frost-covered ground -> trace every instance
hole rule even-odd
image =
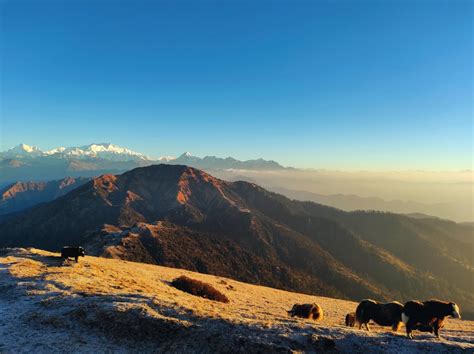
[[[0,353],[36,352],[171,352],[312,352],[316,351],[367,352],[474,352],[474,321],[449,320],[441,333],[443,339],[439,340],[430,334],[419,333],[414,340],[405,339],[403,331],[393,335],[388,329],[374,326],[371,333],[345,327],[343,323],[345,314],[354,310],[356,304],[348,301],[305,295],[237,282],[233,280],[176,269],[93,257],[81,258],[79,265],[72,262],[63,263],[55,254],[38,250],[15,249],[0,254]],[[169,282],[182,274],[210,283],[230,299],[230,303],[224,304],[189,295],[170,286]],[[293,304],[318,302],[325,310],[325,318],[317,324],[309,320],[289,318],[286,312]]]

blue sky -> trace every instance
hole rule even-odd
[[[175,155],[189,150],[199,157],[208,154],[246,159],[261,157],[300,167],[355,169],[472,169],[473,51],[473,6],[471,1],[267,1],[23,1],[2,1],[1,6],[1,91],[0,146],[2,150],[22,142],[46,148],[87,144],[93,142],[113,142],[153,156]]]

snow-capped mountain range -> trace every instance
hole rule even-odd
[[[284,167],[274,161],[260,159],[241,161],[231,157],[221,158],[213,156],[197,157],[187,151],[178,157],[165,156],[158,158],[152,158],[141,153],[110,143],[94,143],[89,145],[70,147],[60,147],[44,151],[37,147],[24,144],[19,145],[0,153],[0,183],[20,181],[59,179],[67,176],[78,177],[91,177],[106,173],[120,173],[127,170],[159,163],[180,164],[207,170],[231,169],[248,170],[268,170],[283,169]]]
[[[178,157],[164,156],[155,159],[145,155],[120,146],[109,143],[95,143],[87,145],[75,147],[60,147],[45,151],[42,151],[40,148],[22,143],[4,152],[0,152],[0,159],[10,159],[14,160],[33,159],[40,157],[49,157],[80,160],[89,160],[101,159],[109,161],[123,162],[136,161],[147,163],[164,162],[168,163],[192,165],[196,168],[195,164],[204,165],[209,168],[262,168],[278,169],[283,167],[276,162],[260,159],[241,161],[231,157],[223,158],[212,156],[206,156],[202,158],[194,156],[189,152],[184,153]]]
[[[43,151],[37,147],[24,144],[20,144],[0,154],[1,157],[5,159],[32,158],[43,156],[52,156],[57,157],[81,159],[96,158],[114,161],[123,161],[138,160],[151,161],[152,159],[140,153],[109,143],[96,143],[77,147],[60,147],[45,151]]]

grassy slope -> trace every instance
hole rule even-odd
[[[251,285],[220,277],[195,273],[184,270],[103,258],[87,257],[78,264],[68,263],[63,265],[56,254],[38,250],[15,249],[0,255],[0,315],[4,320],[0,328],[0,352],[68,350],[83,351],[111,350],[116,351],[224,351],[286,351],[293,350],[309,351],[324,349],[333,339],[336,350],[349,351],[398,352],[420,350],[431,351],[474,351],[474,321],[449,320],[442,332],[444,339],[438,340],[429,334],[419,334],[414,341],[407,340],[401,332],[395,335],[382,328],[373,327],[375,331],[368,333],[343,326],[344,315],[357,306],[353,302],[288,292],[260,286]],[[181,274],[210,283],[231,299],[229,304],[218,303],[189,295],[169,286],[169,282]],[[289,318],[286,313],[293,303],[318,302],[326,312],[323,321],[317,324],[311,321]]]

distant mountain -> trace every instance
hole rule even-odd
[[[427,206],[424,204],[410,201],[394,200],[388,201],[378,197],[363,197],[352,194],[332,194],[328,195],[309,192],[301,190],[294,190],[281,187],[270,187],[271,190],[291,198],[304,201],[307,200],[331,206],[348,211],[361,210],[380,210],[398,213],[405,213],[404,210],[411,210],[415,211],[422,210]]]
[[[191,269],[290,290],[355,299],[369,297],[383,300],[437,297],[457,301],[468,315],[474,315],[472,246],[462,239],[473,230],[471,226],[439,222],[433,223],[428,219],[419,220],[405,216],[387,213],[367,212],[346,212],[314,203],[293,201],[248,182],[225,182],[197,169],[180,165],[155,165],[136,169],[117,176],[105,175],[94,179],[53,201],[39,205],[0,222],[0,246],[32,246],[56,250],[66,244],[83,244],[91,252],[104,256]]]
[[[30,146],[26,144],[21,144],[4,152],[0,152],[0,157],[4,159],[32,159],[40,157],[46,157],[82,159],[104,159],[112,161],[121,161],[152,160],[145,155],[132,151],[132,150],[108,143],[102,143],[100,144],[92,144],[79,147],[60,147],[47,151],[43,151],[37,147]]]
[[[120,147],[116,145],[108,143],[103,143],[101,144],[92,144],[80,147],[73,147],[67,148],[61,147],[45,152],[46,155],[57,155],[65,157],[72,157],[80,159],[96,158],[109,160],[112,161],[147,161],[152,159],[140,153],[138,153],[126,148]]]
[[[347,211],[366,210],[374,210],[405,214],[414,218],[422,219],[429,218],[437,218],[457,220],[456,216],[460,214],[458,210],[462,204],[461,202],[427,204],[413,201],[395,200],[387,200],[377,197],[363,197],[352,194],[332,194],[326,195],[300,190],[296,190],[280,187],[271,186],[267,188],[275,192],[280,193],[290,198],[302,201],[311,201],[327,205]],[[465,207],[467,219],[471,215],[472,205],[472,201]]]
[[[143,154],[109,143],[101,143],[75,147],[60,147],[46,151],[25,144],[21,144],[4,152],[0,152],[0,186],[19,181],[41,181],[59,179],[69,176],[76,177],[80,176],[87,177],[93,177],[108,173],[120,173],[137,167],[141,167],[159,163],[182,164],[204,169],[237,169],[266,170],[281,169],[285,168],[273,161],[268,161],[261,159],[240,161],[230,157],[226,158],[220,158],[213,156],[207,156],[203,158],[196,157],[186,153],[176,158],[167,156],[153,159]]]
[[[416,213],[408,213],[404,215],[406,215],[413,218],[418,219],[441,219],[438,217],[429,215],[422,213],[418,213],[414,212]]]
[[[30,146],[26,144],[19,144],[19,145],[10,149],[5,152],[0,152],[0,157],[4,159],[26,158],[30,158],[39,156],[43,155],[43,153],[38,147]]]
[[[82,177],[76,178],[68,177],[61,180],[42,182],[17,182],[6,187],[0,190],[0,215],[18,212],[36,205],[37,204],[47,202],[55,199],[84,184],[91,179]]]
[[[203,158],[192,156],[188,151],[173,160],[169,160],[168,163],[172,164],[187,165],[196,168],[208,170],[217,169],[239,169],[246,170],[244,169],[253,170],[277,170],[284,169],[284,167],[274,161],[270,161],[261,159],[242,161],[237,160],[231,157],[225,158],[220,158],[213,156],[206,156]]]

